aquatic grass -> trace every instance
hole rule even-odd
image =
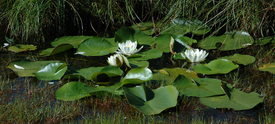
[[[21,43],[32,43],[37,40],[45,42],[45,37],[49,36],[50,32],[46,32],[53,29],[57,32],[63,32],[65,29],[65,10],[66,1],[76,14],[76,18],[77,22],[74,24],[79,24],[81,22],[77,21],[80,19],[77,12],[74,8],[69,1],[63,0],[53,1],[55,0],[3,0],[0,4],[1,9],[2,13],[0,13],[1,17],[0,20],[7,26],[6,33],[11,34],[7,37],[21,41]]]
[[[1,22],[6,25],[10,35],[9,37],[15,39],[19,39],[27,41],[31,36],[35,36],[41,39],[39,42],[44,41],[50,36],[52,31],[58,36],[70,34],[67,30],[73,30],[78,34],[87,34],[92,30],[100,36],[102,31],[104,35],[112,36],[115,31],[123,25],[127,26],[141,22],[145,22],[149,21],[153,22],[153,28],[158,34],[160,28],[167,24],[172,20],[176,18],[181,18],[196,19],[201,21],[212,28],[212,33],[209,35],[220,34],[227,31],[238,30],[248,31],[253,37],[257,38],[274,34],[274,28],[269,25],[273,23],[271,18],[274,18],[272,6],[274,6],[275,2],[268,3],[257,0],[250,1],[236,0],[238,1],[226,0],[216,1],[210,0],[204,1],[200,0],[195,2],[191,1],[180,1],[176,0],[166,1],[161,0],[147,1],[122,0],[102,1],[83,1],[61,0],[55,1],[51,0],[47,1],[29,0],[21,1],[23,0],[2,0],[0,6]]]

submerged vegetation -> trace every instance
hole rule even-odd
[[[69,122],[84,123],[112,122],[125,123],[135,121],[139,123],[213,123],[271,123],[275,121],[274,114],[275,75],[274,28],[274,13],[275,2],[267,2],[259,0],[247,1],[238,0],[204,1],[177,1],[145,0],[141,1],[127,0],[80,1],[70,0],[45,1],[41,0],[2,0],[0,4],[0,29],[5,31],[5,46],[1,47],[1,60],[0,90],[1,100],[0,121],[10,123],[65,123]],[[251,119],[246,115],[252,115]]]

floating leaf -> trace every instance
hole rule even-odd
[[[153,26],[153,22],[140,22],[140,23],[133,25],[132,26],[133,29],[142,31],[143,32],[148,35],[152,35],[154,33]]]
[[[246,32],[242,32],[238,31],[234,33],[231,32],[226,34],[227,35],[217,36],[212,36],[208,38],[204,39],[206,40],[201,41],[199,46],[204,49],[218,49],[222,51],[233,50],[244,48],[248,46],[253,44],[253,38]]]
[[[138,55],[141,55],[139,56],[130,56],[128,59],[129,61],[132,60],[130,61],[135,60],[144,60],[155,59],[161,57],[163,52],[161,50],[155,49],[149,49],[151,50],[146,50],[148,51],[138,53]]]
[[[221,80],[216,79],[204,78],[194,78],[193,81],[192,81],[186,77],[182,75],[179,75],[175,80],[173,84],[176,87],[180,93],[181,94],[183,94],[187,96],[205,97],[209,96],[220,95],[225,94],[221,87]],[[229,84],[227,84],[228,86],[232,88],[233,87]]]
[[[225,74],[239,67],[239,66],[234,64],[230,61],[226,59],[218,59],[214,60],[207,64],[195,65],[193,69],[194,69],[195,72],[205,74]]]
[[[90,38],[94,37],[92,36],[65,36],[63,37],[57,38],[50,44],[55,47],[56,47],[63,44],[69,44],[73,46],[73,48],[78,48],[79,45],[87,39]]]
[[[40,68],[40,70],[39,70],[35,73],[33,74],[40,80],[48,80],[46,81],[55,80],[59,80],[65,73],[67,69],[67,65],[66,63],[56,62],[54,63],[50,63]]]
[[[39,55],[48,56],[57,54],[68,50],[72,48],[73,48],[73,46],[69,44],[62,44],[60,45],[56,46],[58,47],[53,48],[49,48],[45,50],[44,50],[40,53],[39,54]]]
[[[152,42],[152,48],[154,49],[158,49],[164,52],[170,52],[170,46],[169,46],[171,38],[172,35],[170,34],[165,34],[163,35],[162,35],[156,38],[156,40]]]
[[[23,77],[30,77],[28,76],[34,77],[35,75],[33,73],[37,72],[40,68],[47,64],[51,63],[60,62],[58,61],[39,61],[33,62],[31,61],[22,60],[18,61],[14,61],[10,62],[8,66],[6,67],[12,69],[18,76]]]
[[[56,91],[55,96],[56,94],[56,99],[66,101],[72,101],[80,99],[86,97],[90,96],[90,94],[86,92],[86,91],[81,88],[86,85],[84,83],[76,82],[70,82],[64,85]]]
[[[275,40],[274,36],[267,36],[269,37],[264,37],[259,39],[257,42],[259,45],[264,45],[270,42],[274,43],[275,41]]]
[[[252,56],[248,55],[234,54],[233,56],[229,56],[218,58],[221,59],[226,59],[234,62],[240,64],[247,65],[255,62],[255,58]]]
[[[143,31],[135,30],[134,36],[134,40],[138,42],[138,44],[144,44],[151,45],[151,44],[155,39],[155,37],[149,36],[142,32]]]
[[[122,83],[120,82],[118,83],[113,84],[115,85],[109,86],[103,86],[93,87],[86,85],[85,85],[81,88],[86,91],[86,92],[91,94],[97,92],[108,92],[118,95],[123,95],[123,90],[118,90],[121,86]]]
[[[195,34],[200,35],[208,33],[210,30],[210,28],[206,25],[204,25],[201,21],[197,20],[191,20],[183,18],[182,19],[178,18],[173,20],[168,24],[164,26],[161,30],[161,34],[178,34],[183,35],[187,33],[191,32]]]
[[[105,67],[88,67],[90,68],[85,68],[78,70],[77,69],[77,73],[73,73],[65,76],[64,78],[66,78],[78,75],[83,77],[88,80],[91,80],[93,74],[97,72],[99,72]]]
[[[240,64],[247,65],[252,63],[255,62],[255,58],[252,56],[248,55],[234,54],[233,56],[229,56],[218,58],[221,59],[226,59],[234,62]]]
[[[249,93],[246,93],[241,91],[237,89],[233,89],[230,93],[231,93],[231,100],[230,98],[229,100],[227,95],[219,96],[208,97],[202,98],[201,96],[200,101],[201,103],[210,107],[215,108],[231,108],[235,110],[245,110],[250,109],[257,105],[258,104],[263,101],[263,98],[260,98],[258,93],[253,92]]]
[[[262,71],[269,71],[271,73],[275,74],[275,63],[270,63],[266,64],[262,65],[264,66],[259,67],[259,70]]]
[[[30,50],[36,50],[36,46],[32,45],[17,44],[13,46],[10,46],[8,49],[8,50],[13,52],[17,52],[16,53]]]
[[[151,89],[145,86],[138,86],[131,88],[122,87],[125,93],[125,95],[129,103],[142,112],[146,115],[151,115],[158,114],[164,110],[168,108],[170,108],[176,106],[177,102],[178,92],[176,88],[174,86],[170,85],[169,86],[161,87],[155,90],[151,90]]]
[[[122,81],[122,85],[129,84],[138,84],[143,83],[150,80],[152,77],[152,73],[150,69],[146,68],[134,68],[130,70],[123,79]]]
[[[115,66],[109,66],[105,67],[99,72],[94,73],[92,76],[92,80],[99,84],[105,84],[119,82],[122,74],[123,74],[123,72],[119,67]]]
[[[86,40],[82,43],[79,46],[76,54],[79,54],[87,56],[101,56],[106,55],[110,53],[115,53],[113,52],[117,50],[117,49],[116,45],[115,47],[108,41],[102,38],[98,37],[94,37],[90,38]]]
[[[167,85],[168,84],[172,84],[174,81],[178,76],[179,75],[183,75],[187,77],[189,79],[198,78],[197,73],[184,68],[164,68],[160,70],[155,71],[157,72],[153,74],[153,80],[161,81],[165,81]]]
[[[149,62],[147,61],[139,61],[129,60],[130,65],[132,68],[143,67],[148,67],[149,66]]]
[[[134,39],[135,30],[131,28],[125,27],[122,28],[115,33],[115,42],[117,42],[122,43],[128,41],[126,40],[131,40],[132,42],[136,41]]]

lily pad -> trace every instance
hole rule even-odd
[[[231,93],[231,98],[229,99],[227,95],[219,96],[215,96],[202,98],[201,96],[200,101],[203,104],[213,108],[231,108],[235,110],[246,110],[251,109],[258,104],[263,101],[263,98],[260,98],[258,93],[253,92],[249,93],[246,93],[241,91],[237,89],[233,89],[230,93]]]
[[[152,73],[150,69],[146,68],[134,68],[130,70],[123,79],[122,81],[122,85],[129,84],[138,84],[143,83],[150,80],[152,77]]]
[[[185,76],[189,79],[192,80],[194,78],[198,78],[197,73],[193,71],[191,71],[185,68],[162,68],[164,69],[156,70],[155,72],[152,79],[155,80],[160,81],[164,81],[166,85],[167,84],[169,85],[173,83],[176,78],[180,75],[184,75]]]
[[[259,70],[262,71],[269,71],[271,73],[275,74],[275,63],[270,63],[266,64],[262,65],[264,66],[259,67]]]
[[[78,48],[79,45],[87,39],[90,38],[94,37],[92,36],[63,36],[65,37],[61,37],[54,40],[51,44],[52,46],[56,47],[63,44],[69,44],[73,46],[73,48]]]
[[[246,32],[236,31],[238,32],[234,32],[236,33],[231,32],[221,36],[212,36],[208,38],[204,39],[206,40],[201,41],[199,46],[204,49],[218,49],[222,51],[233,50],[244,48],[248,46],[253,44],[253,38]]]
[[[202,24],[204,23],[198,20],[191,20],[183,18],[178,18],[173,20],[168,24],[164,26],[161,30],[161,34],[178,34],[183,35],[187,33],[191,32],[198,35],[202,35],[207,33],[211,30],[210,29],[207,25]]]
[[[67,69],[67,65],[66,63],[56,62],[54,63],[50,63],[40,68],[40,70],[39,70],[35,73],[33,74],[40,80],[48,80],[46,81],[55,80],[59,80],[65,73]]]
[[[170,34],[165,34],[163,35],[162,35],[156,38],[156,40],[152,42],[152,48],[154,49],[158,49],[164,52],[170,52],[170,46],[169,46],[171,38],[172,35]]]
[[[55,92],[56,99],[66,101],[72,101],[80,99],[86,97],[90,96],[90,94],[86,92],[86,91],[81,88],[84,86],[85,86],[85,84],[80,82],[70,82],[64,85],[56,91],[56,94]]]
[[[161,57],[163,52],[161,50],[155,49],[151,49],[143,52],[137,53],[139,54],[136,54],[140,56],[130,56],[128,59],[129,61],[132,60],[130,61],[135,60],[144,60],[155,59]]]
[[[221,84],[221,80],[208,78],[194,78],[192,81],[186,77],[182,75],[179,75],[176,79],[173,84],[178,90],[181,93],[179,94],[183,94],[187,96],[205,97],[209,96],[220,95],[225,94],[221,87],[222,83]],[[226,84],[231,88],[233,87],[229,84]]]
[[[55,63],[60,61],[39,61],[33,62],[31,61],[21,60],[19,61],[14,61],[10,62],[8,66],[6,67],[12,69],[18,76],[23,77],[34,77],[36,76],[32,73],[36,73],[39,69],[45,65],[49,64],[50,63]]]
[[[95,72],[92,76],[92,80],[99,84],[105,84],[119,82],[122,74],[123,74],[123,72],[119,67],[115,66],[106,66],[108,67],[104,67],[100,72]]]
[[[275,37],[274,39],[275,36],[270,36],[261,38],[256,42],[260,45],[264,45],[270,42],[274,43],[275,41]]]
[[[152,115],[161,113],[163,110],[176,106],[177,103],[178,93],[177,89],[174,86],[170,85],[169,86],[161,87],[155,90],[151,90],[151,89],[145,86],[138,86],[131,88],[122,87],[125,93],[125,95],[129,103],[142,112],[146,115]]]
[[[221,59],[226,59],[239,64],[247,65],[255,62],[255,58],[252,56],[248,55],[234,54],[233,56],[229,56],[218,58]]]
[[[10,46],[8,49],[8,50],[13,52],[17,52],[16,53],[30,50],[36,50],[36,46],[32,45],[17,44],[13,46]]]
[[[225,74],[239,67],[240,66],[236,65],[230,61],[226,59],[217,59],[210,62],[211,63],[205,64],[195,65],[193,69],[194,69],[195,72],[205,74],[210,74],[208,75],[215,74]]]
[[[78,48],[76,54],[79,54],[87,56],[101,56],[106,55],[110,53],[115,53],[113,52],[117,50],[117,46],[113,46],[110,42],[102,38],[98,37],[93,37],[91,38],[90,38],[81,43]]]
[[[40,53],[39,54],[39,55],[48,56],[57,54],[68,50],[74,47],[70,44],[62,44],[60,45],[56,46],[58,47],[53,48],[49,48],[45,50],[44,50]]]
[[[122,83],[120,82],[118,83],[113,84],[115,85],[109,86],[103,86],[93,87],[86,85],[85,85],[81,88],[86,91],[88,93],[92,94],[96,92],[108,92],[118,95],[123,95],[123,90],[118,90],[121,86]]]
[[[92,75],[97,72],[99,72],[105,67],[91,67],[87,68],[83,68],[79,70],[76,71],[78,72],[70,74],[65,76],[64,78],[69,78],[69,77],[78,75],[83,77],[88,80],[92,80]]]
[[[149,36],[143,32],[139,30],[135,30],[134,36],[134,40],[138,42],[138,44],[144,44],[151,45],[151,44],[155,39],[155,37]]]
[[[122,28],[115,33],[115,42],[117,42],[122,43],[127,41],[128,40],[135,41],[134,38],[135,30],[131,28],[125,27]]]
[[[137,24],[131,26],[133,29],[142,31],[143,32],[147,35],[152,35],[154,33],[153,26],[153,22],[141,22]]]
[[[130,65],[132,68],[143,67],[148,67],[149,66],[149,62],[147,61],[139,61],[129,60]]]

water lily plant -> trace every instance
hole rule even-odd
[[[124,63],[129,67],[130,67],[129,63],[127,59],[124,55],[120,54],[115,54],[115,55],[108,57],[108,58],[107,62],[112,66],[116,66],[121,67],[123,64]]]
[[[137,41],[133,42],[131,40],[127,40],[127,41],[123,43],[119,43],[118,45],[119,47],[118,51],[114,51],[117,53],[122,54],[129,56],[138,52],[143,48],[143,46],[138,49],[136,49],[137,47]]]
[[[188,49],[190,50],[186,50],[183,55],[183,53],[181,53],[181,54],[183,58],[189,58],[187,59],[191,62],[201,62],[205,60],[205,59],[208,55],[208,53],[206,51],[197,49],[191,50],[193,49]]]

